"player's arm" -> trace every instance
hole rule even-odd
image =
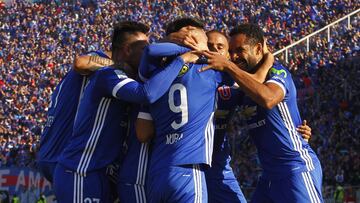
[[[103,57],[96,55],[84,55],[82,56],[77,56],[74,61],[74,70],[83,75],[87,75],[96,70],[100,68],[105,66],[109,66],[113,65],[113,61],[111,59]]]
[[[162,42],[164,43],[157,43],[149,45],[145,50],[145,54],[146,53],[151,57],[162,57],[179,55],[185,53],[189,51],[192,51],[188,48],[174,43],[166,42]]]
[[[246,94],[254,101],[258,104],[267,109],[271,109],[284,99],[285,95],[285,91],[282,87],[277,84],[273,83],[261,83],[254,79],[250,74],[245,71],[241,70],[237,65],[230,61],[226,58],[214,52],[206,51],[202,53],[208,58],[208,66],[201,69],[204,71],[208,69],[213,69],[227,72],[235,81]]]
[[[135,123],[135,127],[137,139],[141,142],[144,143],[148,142],[154,137],[155,133],[155,128],[153,123],[152,118],[149,112],[147,111],[140,111],[138,115],[137,119]]]
[[[154,62],[153,60],[162,60],[157,57],[159,57],[174,56],[188,52],[190,49],[187,48],[173,43],[156,43],[150,45],[145,48],[141,58],[141,60],[138,71],[139,76],[142,81],[146,81],[149,79],[147,75],[148,75],[149,70],[155,69],[159,67],[153,66]]]
[[[302,124],[303,125],[298,126],[296,130],[300,133],[305,141],[308,142],[312,135],[310,126],[307,125],[307,121],[305,119]]]
[[[179,72],[183,66],[192,56],[191,54],[185,53],[172,61],[167,67],[156,74],[144,83],[139,82],[123,76],[119,76],[115,79],[116,85],[114,85],[114,80],[109,82],[113,83],[108,86],[113,87],[111,91],[113,96],[119,99],[131,102],[137,103],[141,103],[146,104],[153,103],[159,99],[168,89],[177,76]],[[108,79],[103,82],[109,81]]]

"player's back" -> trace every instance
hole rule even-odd
[[[194,64],[184,65],[184,66],[167,93],[156,102],[150,106],[150,112],[155,124],[156,135],[153,141],[153,147],[150,170],[154,170],[171,165],[202,164],[211,164],[212,156],[214,125],[213,121],[216,101],[216,92],[217,88],[224,77],[221,73],[211,70],[199,73],[199,70],[205,65]]]
[[[265,177],[272,179],[280,178],[293,173],[314,170],[314,161],[319,161],[308,143],[303,139],[296,129],[297,126],[301,125],[301,119],[296,100],[296,88],[294,84],[289,71],[280,64],[276,63],[270,71],[270,75],[265,83],[277,83],[283,90],[285,95],[283,100],[276,106],[269,110],[261,107],[254,102],[249,97],[245,96],[240,109],[247,121],[250,135],[257,147],[260,160],[263,167]]]
[[[41,139],[40,144],[40,149],[38,155],[38,160],[48,162],[57,162],[57,158],[61,153],[68,141],[72,133],[74,121],[81,93],[86,83],[86,76],[83,76],[75,72],[74,70],[70,70],[61,81],[57,86],[53,93],[51,97],[51,101],[50,105],[48,109],[48,116]]]
[[[116,99],[112,96],[112,93],[107,90],[106,77],[103,76],[114,72],[113,68],[106,67],[98,70],[89,76],[89,80],[85,88],[83,96],[80,102],[78,111],[74,126],[74,131],[69,144],[64,150],[59,160],[59,163],[66,167],[83,175],[87,172],[102,168],[106,166],[116,159],[120,154],[124,134],[125,134],[127,123],[127,103],[123,101]],[[125,73],[119,70],[119,78],[123,74],[125,78]]]

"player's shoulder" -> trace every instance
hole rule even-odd
[[[269,72],[270,75],[275,76],[273,75],[282,76],[284,78],[291,77],[291,73],[290,72],[285,66],[278,62],[275,62],[273,66],[271,68]]]

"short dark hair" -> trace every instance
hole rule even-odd
[[[143,23],[134,21],[121,21],[114,26],[114,29],[112,37],[112,49],[111,47],[112,52],[117,49],[119,48],[128,40],[129,34],[133,34],[137,32],[140,32],[146,34],[148,33],[150,29],[149,26]]]
[[[244,34],[249,39],[249,43],[252,45],[259,43],[263,44],[264,42],[264,34],[262,30],[258,25],[254,24],[241,24],[235,27],[230,31],[230,35],[231,37],[238,34]]]
[[[187,26],[191,26],[196,27],[201,29],[205,29],[204,28],[205,25],[203,21],[197,18],[191,17],[180,17],[169,23],[165,26],[166,35],[179,31],[182,28]]]

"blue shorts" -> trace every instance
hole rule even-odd
[[[119,182],[117,188],[118,186],[118,193],[120,202],[139,203],[146,203],[147,201],[145,190],[145,186],[143,185],[134,184]]]
[[[53,183],[53,176],[55,172],[55,168],[57,163],[55,162],[48,162],[41,161],[37,162],[37,167],[41,174],[51,183]]]
[[[55,170],[54,181],[54,188],[55,194],[57,198],[57,202],[62,203],[67,203],[71,202],[75,203],[92,202],[97,202],[106,203],[111,202],[110,192],[109,181],[106,175],[105,169],[87,173],[85,177],[81,176],[77,173],[67,169],[58,163]]]
[[[288,202],[311,203],[322,203],[323,201],[321,190],[322,180],[322,170],[320,164],[316,165],[314,170],[307,172],[300,172],[279,180],[265,180],[264,178],[260,178],[252,199],[251,203],[279,203]]]
[[[231,203],[235,202],[240,203],[245,203],[247,202],[240,188],[238,181],[235,179],[227,179],[223,180],[219,179],[206,179],[207,189],[208,193],[208,197],[209,203],[224,203],[222,202]]]
[[[204,203],[208,202],[206,184],[205,178],[204,171],[200,165],[188,165],[186,166],[170,166],[161,170],[148,174],[147,188],[147,192],[148,202],[152,203],[167,202],[185,203],[192,202],[198,203],[202,202]]]

